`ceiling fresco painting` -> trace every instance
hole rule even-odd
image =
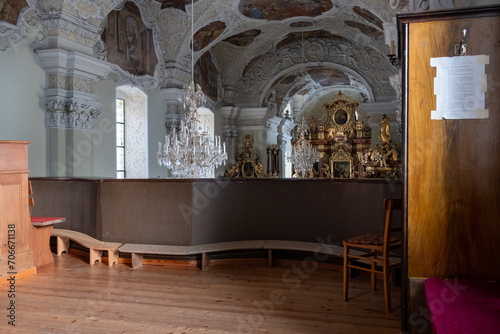
[[[330,0],[317,0],[313,1],[309,0],[286,0],[280,1],[258,0],[241,0],[238,7],[241,13],[247,17],[255,19],[268,20],[283,20],[289,18],[301,16],[312,17],[318,16],[328,11],[334,7]]]
[[[297,82],[301,83],[287,94],[292,95],[300,92],[300,94],[306,94],[310,92],[310,90],[303,90],[304,87],[312,86],[317,88],[320,87],[340,87],[349,86],[351,82],[350,78],[342,71],[335,69],[323,67],[314,67],[308,68],[306,67],[303,74],[301,69],[293,74],[284,76],[275,81],[272,87],[273,90],[279,85],[290,86]]]
[[[316,67],[307,70],[313,81],[319,84],[323,87],[349,85],[350,83],[349,77],[342,71],[336,69],[328,68],[320,68]]]
[[[192,0],[155,0],[161,4],[161,9],[169,8],[173,8],[178,9],[184,11],[186,11],[186,5],[190,5],[192,2]],[[198,0],[194,0],[195,4]]]
[[[302,39],[306,40],[311,38],[324,39],[330,39],[347,42],[347,39],[339,35],[333,34],[323,30],[316,30],[314,31],[298,32],[294,32],[289,34],[281,41],[277,44],[277,48],[282,48],[289,44],[293,44],[302,41]]]
[[[378,37],[383,36],[383,32],[377,29],[362,23],[348,20],[347,19],[344,23],[348,26],[359,29],[364,35],[375,38]]]
[[[293,28],[305,28],[310,27],[314,25],[313,22],[307,21],[301,21],[297,22],[294,22],[290,23],[290,27]]]
[[[360,6],[356,6],[352,8],[354,9],[353,10],[356,14],[372,23],[382,30],[383,30],[383,22],[378,16],[366,9],[359,7]]]
[[[22,9],[28,6],[27,2],[24,0],[0,0],[0,21],[4,21],[13,25],[16,25],[18,17]]]
[[[236,46],[248,46],[254,42],[255,38],[259,36],[261,34],[261,30],[256,29],[252,29],[233,36],[225,39],[224,41],[232,44]]]
[[[206,47],[214,41],[223,33],[226,28],[226,23],[219,21],[215,21],[197,31],[194,35],[194,51],[200,51]]]

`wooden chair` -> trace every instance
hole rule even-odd
[[[371,283],[372,291],[376,291],[376,274],[383,274],[385,304],[387,312],[391,312],[390,287],[390,274],[392,269],[401,265],[400,254],[392,252],[401,247],[401,238],[390,236],[394,232],[401,232],[401,228],[392,228],[392,219],[394,210],[401,210],[401,200],[397,199],[384,199],[384,209],[386,210],[385,221],[384,235],[374,234],[367,234],[348,239],[343,241],[344,249],[344,269],[343,273],[344,289],[344,301],[348,301],[348,282],[350,275],[350,268],[371,272]],[[359,252],[355,253],[359,255],[349,254],[350,248],[354,248]],[[370,267],[363,266],[360,264],[369,261]],[[399,261],[391,261],[389,257],[397,257]],[[382,257],[378,257],[381,253]]]

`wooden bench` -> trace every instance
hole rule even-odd
[[[246,241],[237,241],[187,246],[161,245],[137,244],[124,244],[118,250],[123,253],[130,253],[132,260],[132,267],[137,268],[141,266],[144,255],[171,255],[180,256],[195,255],[202,254],[202,269],[206,269],[210,263],[210,253],[235,250],[258,249],[268,249],[268,265],[272,267],[272,250],[290,250],[311,252],[317,254],[325,254],[343,257],[343,247],[336,245],[311,242],[276,240],[248,240]]]
[[[72,240],[89,249],[90,257],[90,264],[93,265],[96,261],[101,262],[103,251],[108,251],[108,266],[113,266],[113,264],[118,264],[119,252],[118,250],[122,243],[105,242],[95,239],[83,233],[71,230],[63,229],[53,229],[51,234],[57,238],[57,254],[58,256],[64,252],[68,253],[69,249],[69,241]]]

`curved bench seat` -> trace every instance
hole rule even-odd
[[[57,237],[57,256],[64,252],[68,253],[69,249],[69,240],[72,240],[89,249],[90,259],[90,264],[92,265],[96,262],[101,262],[103,251],[108,251],[108,267],[118,263],[119,254],[118,249],[122,244],[113,242],[106,242],[95,239],[92,237],[83,233],[71,230],[63,229],[52,229],[51,235]]]
[[[343,255],[343,248],[338,245],[315,242],[292,241],[284,240],[246,240],[244,241],[235,241],[207,244],[187,246],[165,245],[135,244],[124,244],[118,249],[122,253],[130,253],[132,260],[132,267],[137,268],[141,266],[143,258],[145,254],[154,255],[202,255],[202,269],[207,268],[210,263],[210,253],[235,250],[258,249],[268,249],[268,264],[272,267],[272,250],[291,250],[311,252],[317,254],[325,254],[342,257]]]

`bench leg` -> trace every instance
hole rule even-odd
[[[273,266],[272,255],[272,250],[270,249],[268,249],[268,266],[271,267]]]
[[[57,236],[56,238],[57,240],[57,256],[59,256],[64,252],[66,252],[66,254],[69,254],[69,238],[66,238]]]
[[[131,253],[132,264],[132,268],[138,268],[142,266],[143,260],[143,254]]]
[[[208,253],[202,253],[202,270],[204,270],[209,266],[210,262],[210,254]]]
[[[108,266],[113,266],[114,264],[118,264],[119,254],[119,253],[118,249],[114,250],[108,250]]]
[[[92,265],[96,262],[101,262],[102,255],[103,251],[101,250],[99,250],[89,249],[90,257],[90,265]]]

